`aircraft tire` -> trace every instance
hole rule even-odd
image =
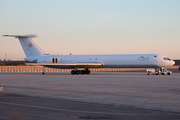
[[[159,70],[157,74],[156,72],[156,75],[160,75],[160,74]]]
[[[76,73],[76,71],[72,70],[71,73],[73,75],[77,74]]]
[[[85,74],[87,72],[85,70],[81,70],[80,72],[81,74]]]
[[[90,70],[86,70],[86,74],[90,74],[92,72]]]
[[[78,75],[82,72],[79,70],[77,70],[76,73]]]

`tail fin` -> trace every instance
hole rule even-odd
[[[32,38],[37,37],[38,37],[38,35],[34,35],[30,34],[32,35],[2,35],[5,36],[18,38],[24,51],[27,58],[29,57],[33,57],[42,56],[45,54],[47,54],[39,47],[38,47],[32,39]]]

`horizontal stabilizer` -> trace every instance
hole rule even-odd
[[[23,38],[32,38],[37,37],[39,36],[35,34],[31,34],[29,35],[2,35],[8,37]]]

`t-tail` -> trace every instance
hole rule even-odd
[[[32,39],[32,38],[37,37],[38,37],[38,35],[32,34],[30,35],[4,35],[2,36],[13,37],[18,38],[20,42],[25,54],[27,58],[25,59],[31,62],[32,62],[36,59],[35,58],[41,57],[39,56],[44,56],[46,53],[41,48],[36,45],[36,44]]]

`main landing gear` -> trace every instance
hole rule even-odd
[[[73,75],[78,74],[76,75],[83,74],[90,74],[92,72],[90,70],[86,69],[84,70],[72,70],[71,73]]]

